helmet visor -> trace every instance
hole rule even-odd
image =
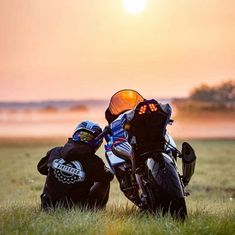
[[[75,141],[79,141],[87,143],[91,143],[95,138],[93,134],[92,133],[85,130],[80,130],[76,132],[75,132],[73,136],[73,140]]]
[[[126,89],[124,90],[119,91],[112,96],[110,101],[109,108],[110,112],[114,115],[118,115],[125,111],[130,110],[136,107],[140,102],[144,101],[144,99],[138,92],[133,90]]]

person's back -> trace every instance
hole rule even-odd
[[[107,203],[109,190],[110,180],[112,180],[113,176],[109,170],[105,166],[103,162],[95,153],[95,152],[102,142],[94,143],[94,138],[101,132],[101,128],[97,125],[91,122],[82,122],[74,132],[73,138],[69,138],[67,143],[62,147],[57,147],[50,150],[44,158],[42,158],[38,164],[38,171],[42,174],[47,176],[43,192],[41,196],[42,208],[60,206],[71,207],[72,205],[87,206],[91,207],[95,206],[102,207]]]

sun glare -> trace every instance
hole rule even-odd
[[[123,0],[124,7],[128,13],[132,14],[136,14],[141,13],[145,9],[147,2],[147,0]]]

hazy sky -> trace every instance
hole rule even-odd
[[[186,96],[193,87],[205,82],[211,84],[230,78],[235,79],[235,0],[149,0],[146,8],[141,14],[131,15],[124,9],[122,0],[0,0],[0,101],[7,100],[31,100],[64,99],[106,98],[118,90],[124,88],[131,88],[136,89],[145,96],[163,97]]]

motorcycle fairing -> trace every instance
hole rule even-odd
[[[125,111],[130,110],[136,107],[137,104],[141,102],[145,100],[144,99],[137,91],[129,89],[125,89],[119,91],[112,96],[110,101],[109,108],[110,112],[114,115],[118,115],[124,112]]]
[[[127,123],[131,122],[131,121],[134,117],[135,113],[135,109],[127,111],[126,112],[118,116],[119,117],[110,124],[111,134],[106,136],[106,140],[107,144],[105,146],[105,152],[112,151],[113,146],[118,144],[121,148],[122,142],[124,146],[125,144],[125,143],[129,145],[129,144],[127,141],[129,138],[127,131],[124,128],[124,124]],[[167,131],[165,134],[165,141],[171,145],[165,145],[165,152],[167,153],[171,153],[172,149],[170,146],[176,147],[176,145],[173,139],[169,134]]]
[[[135,136],[137,144],[135,150],[135,154],[139,155],[139,156],[143,155],[148,152],[158,152],[156,151],[163,152],[165,149],[165,144],[166,142],[165,137],[166,131],[166,127],[169,122],[171,113],[166,112],[162,109],[160,105],[156,100],[152,99],[153,100],[147,100],[142,102],[137,105],[133,119],[129,122],[129,126],[128,134],[131,136]]]
[[[122,142],[118,142],[114,144],[113,144],[112,148],[112,152],[116,155],[123,159],[129,161],[132,157],[133,155],[132,146],[126,141]]]
[[[118,145],[123,146],[123,150],[127,149],[127,144],[129,147],[128,139],[128,135],[124,128],[123,127],[124,125],[127,121],[132,119],[134,114],[134,110],[130,110],[120,115],[116,120],[111,123],[109,127],[110,127],[111,133],[106,136],[106,140],[107,144],[105,146],[105,151],[108,152],[108,151],[112,151],[113,146]],[[131,152],[129,149],[127,150],[130,152]],[[131,146],[130,147],[131,149]]]
[[[126,162],[125,160],[117,156],[111,151],[107,151],[105,155],[108,163],[114,174],[115,174],[115,166],[122,164]]]

